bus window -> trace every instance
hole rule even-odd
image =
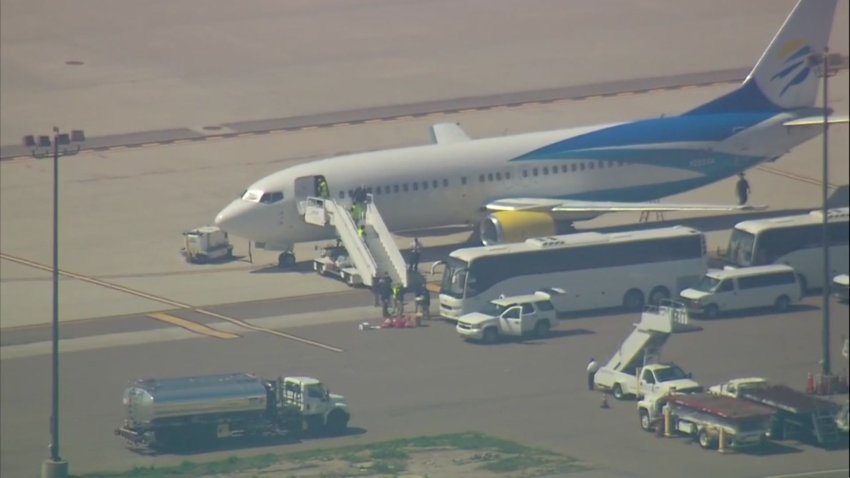
[[[747,232],[735,229],[731,234],[729,246],[727,253],[727,260],[733,264],[741,266],[747,266],[754,265],[752,256],[755,237],[751,234]]]
[[[440,292],[442,294],[446,294],[459,299],[464,297],[464,290],[466,282],[467,270],[466,264],[462,261],[450,257],[446,261],[446,265],[444,269]]]

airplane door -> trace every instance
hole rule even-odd
[[[294,186],[294,194],[299,214],[302,215],[305,213],[306,197],[315,197],[319,195],[316,190],[316,186],[319,176],[304,176],[295,179]]]

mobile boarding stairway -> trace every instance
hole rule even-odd
[[[314,197],[307,197],[304,207],[304,219],[307,223],[322,227],[334,227],[364,285],[372,287],[373,278],[382,276],[385,272],[389,274],[393,284],[402,284],[403,287],[408,288],[407,265],[400,251],[369,194],[364,217],[365,238],[361,239],[358,233],[358,225],[348,208],[332,199],[325,199]]]
[[[682,303],[666,300],[656,306],[647,306],[642,314],[640,323],[635,324],[635,328],[609,360],[605,367],[614,371],[635,374],[637,370],[645,365],[658,362],[661,349],[671,334],[689,327],[687,310]]]

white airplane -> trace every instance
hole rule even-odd
[[[454,123],[433,125],[434,144],[338,156],[293,166],[260,179],[219,213],[214,222],[225,231],[256,242],[258,247],[281,252],[280,265],[294,264],[293,246],[297,243],[333,238],[334,230],[305,223],[299,204],[318,195],[317,180],[324,177],[335,201],[349,202],[354,188],[365,185],[389,229],[393,232],[477,223],[482,241],[489,244],[568,231],[573,221],[615,211],[738,210],[747,206],[658,203],[658,199],[713,183],[779,157],[822,132],[823,110],[815,107],[819,84],[810,55],[823,51],[829,37],[837,0],[800,0],[740,88],[677,116],[472,140]],[[829,116],[829,123],[847,123],[848,117]]]

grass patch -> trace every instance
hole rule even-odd
[[[474,432],[397,439],[374,443],[326,449],[317,449],[277,454],[268,454],[245,457],[232,456],[226,459],[199,463],[185,461],[177,465],[154,467],[137,467],[121,472],[99,472],[72,476],[76,478],[190,478],[209,475],[226,475],[244,472],[255,472],[277,465],[315,468],[315,477],[359,476],[367,477],[379,474],[398,474],[407,470],[413,454],[432,452],[443,449],[470,452],[468,457],[455,464],[473,466],[497,474],[517,474],[526,478],[578,471],[589,469],[572,458],[546,450],[528,447],[515,442]],[[322,471],[322,462],[334,462],[337,467],[333,470]],[[350,469],[341,473],[339,467]]]

